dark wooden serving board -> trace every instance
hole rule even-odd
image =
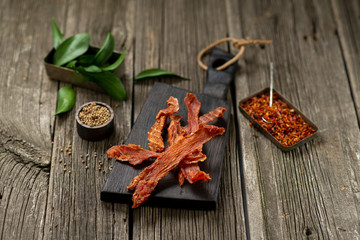
[[[201,103],[200,116],[218,107],[223,107],[227,109],[223,116],[210,123],[227,129],[224,135],[217,136],[208,142],[203,146],[203,153],[207,155],[207,161],[199,163],[200,169],[210,174],[212,180],[204,183],[200,182],[190,184],[185,180],[184,184],[181,188],[178,181],[178,174],[179,170],[178,166],[160,181],[151,196],[144,204],[164,207],[185,208],[208,209],[215,209],[219,188],[223,162],[225,151],[225,147],[230,119],[231,106],[229,102],[225,100],[228,91],[228,87],[233,79],[237,66],[235,64],[222,71],[216,71],[215,69],[219,63],[226,62],[234,56],[220,49],[212,49],[212,52],[208,64],[207,79],[204,89],[205,94],[194,93]],[[147,133],[155,121],[155,117],[160,110],[167,107],[167,101],[170,96],[178,98],[180,106],[178,114],[182,116],[182,126],[187,125],[187,110],[184,100],[187,90],[176,88],[166,84],[160,83],[155,83],[125,143],[126,144],[136,144],[148,149]],[[126,188],[134,177],[155,160],[149,160],[138,166],[133,166],[127,163],[121,162],[116,162],[101,193],[101,200],[105,201],[114,202],[127,203],[131,204],[133,191],[130,191]],[[165,130],[164,139],[166,145],[167,135]]]
[[[205,183],[198,182],[194,184],[190,184],[185,180],[184,186],[180,187],[178,180],[178,167],[172,171],[159,182],[155,190],[145,204],[166,207],[193,208],[199,208],[204,209],[215,208],[218,192],[227,136],[227,131],[221,136],[217,136],[204,145],[203,151],[207,156],[207,161],[198,164],[202,170],[210,174],[212,180]],[[187,110],[183,100],[188,91],[160,83],[155,83],[139,115],[125,144],[136,144],[148,149],[147,133],[155,121],[155,117],[159,110],[166,108],[166,101],[171,96],[178,98],[180,106],[178,114],[183,116],[182,126],[186,124],[187,114]],[[150,164],[154,161],[150,160],[138,167],[135,167],[127,163],[116,162],[112,170],[101,194],[101,200],[105,201],[127,203],[131,203],[133,191],[128,191],[126,187],[135,176],[146,166]],[[210,111],[218,107],[223,107],[227,109],[223,117],[216,120],[211,123],[212,124],[223,127],[227,130],[228,128],[230,117],[230,105],[227,101],[202,94],[195,94],[202,104],[200,114],[201,115]],[[164,139],[168,139],[166,135]]]

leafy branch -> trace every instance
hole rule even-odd
[[[124,50],[118,59],[114,62],[110,64],[109,60],[113,53],[114,47],[114,39],[111,33],[108,34],[100,50],[95,54],[86,54],[90,45],[90,37],[88,33],[77,34],[69,38],[65,38],[55,23],[54,19],[52,19],[53,44],[55,51],[53,58],[53,65],[62,66],[72,69],[81,74],[84,78],[97,84],[102,88],[113,98],[120,100],[126,100],[126,92],[121,80],[112,72],[121,65],[124,59],[126,50]]]
[[[126,100],[126,92],[121,80],[112,72],[120,66],[124,59],[126,51],[125,49],[118,59],[110,64],[109,60],[113,54],[114,46],[114,39],[111,33],[108,33],[105,41],[99,51],[95,54],[89,54],[88,52],[90,44],[90,37],[88,33],[77,34],[66,39],[61,32],[53,19],[52,21],[53,46],[55,50],[53,58],[53,64],[57,66],[63,66],[73,70],[80,74],[89,81],[94,82],[102,88],[113,98],[120,100]],[[76,94],[70,85],[60,88],[58,94],[58,100],[57,109],[55,115],[71,110],[75,103]],[[148,69],[140,73],[135,77],[135,81],[142,80],[148,78],[167,76],[171,76],[186,79],[172,72],[161,69]]]

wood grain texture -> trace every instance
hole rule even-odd
[[[127,54],[125,60],[125,73],[122,80],[127,92],[127,100],[122,102],[113,100],[108,95],[76,87],[77,97],[76,104],[70,112],[56,118],[56,123],[54,137],[54,145],[52,155],[44,239],[127,239],[129,232],[129,217],[127,205],[105,203],[100,201],[100,192],[113,164],[104,154],[108,147],[124,140],[130,130],[131,122],[132,99],[133,53],[134,9],[134,1],[78,1],[74,2],[70,1],[65,4],[63,15],[57,22],[67,37],[82,32],[89,32],[91,39],[91,44],[101,46],[108,32],[112,32],[115,40],[115,47],[117,51],[127,48]],[[94,100],[104,102],[113,108],[115,115],[115,132],[109,139],[97,142],[90,142],[82,139],[77,135],[74,115],[78,107],[87,102]],[[72,154],[67,153],[66,148],[70,148],[71,143]]]
[[[344,61],[344,67],[346,67],[349,82],[353,99],[354,105],[356,109],[357,113],[357,119],[360,127],[360,83],[359,85],[360,71],[359,67],[360,61],[360,44],[358,40],[358,31],[360,27],[360,5],[358,1],[336,1],[332,0],[331,2],[332,4],[338,37],[341,45]]]
[[[252,135],[258,132],[250,128],[246,119],[238,112],[240,140],[246,190],[247,214],[251,239],[355,239],[359,237],[358,182],[359,164],[359,129],[357,124],[356,113],[342,58],[342,54],[337,37],[334,33],[336,28],[330,4],[325,1],[278,1],[273,3],[258,1],[234,1],[228,0],[227,7],[230,36],[270,39],[274,41],[273,46],[262,49],[258,47],[248,48],[241,63],[241,70],[236,79],[236,88],[237,102],[252,93],[268,86],[269,64],[272,60],[275,66],[274,87],[285,96],[319,126],[321,133],[319,138],[289,153],[283,153],[261,134],[257,139]]]
[[[251,239],[360,239],[360,207],[359,181],[360,177],[359,94],[359,45],[358,38],[360,4],[355,1],[321,0],[288,1],[238,0],[214,1],[193,1],[187,0],[165,1],[126,0],[83,1],[5,0],[0,3],[0,239],[229,239],[246,239],[245,216]],[[100,192],[114,163],[103,154],[109,146],[124,142],[155,81],[165,82],[177,87],[199,92],[203,89],[206,74],[197,66],[196,55],[206,45],[228,35],[235,37],[249,37],[275,40],[273,46],[247,48],[241,61],[235,84],[236,102],[246,96],[267,86],[269,61],[275,62],[275,88],[287,98],[320,127],[320,137],[302,147],[284,154],[263,136],[253,137],[255,131],[248,126],[248,122],[239,112],[235,112],[238,122],[231,122],[217,208],[215,211],[202,211],[145,207],[130,211],[129,205],[104,203],[100,201]],[[114,35],[116,51],[126,48],[124,83],[128,94],[127,102],[112,101],[107,95],[80,88],[75,88],[78,97],[75,108],[71,112],[55,118],[50,118],[55,113],[57,88],[64,85],[49,80],[43,66],[43,58],[52,47],[51,27],[52,16],[66,36],[82,32],[90,32],[92,45],[101,45],[110,30]],[[77,136],[73,115],[79,105],[91,100],[105,101],[115,110],[116,133],[109,139],[99,142],[87,142]],[[133,76],[145,69],[159,67],[175,72],[191,80],[172,79],[168,77],[132,83]],[[241,174],[245,179],[245,207],[242,199]],[[240,153],[237,152],[236,132],[240,138]],[[72,146],[72,155],[65,152],[70,142]],[[101,168],[105,173],[98,170],[100,159],[102,164]]]
[[[164,78],[139,82],[134,84],[134,118],[138,115],[152,86],[155,81],[162,81],[174,86],[194,91],[201,92],[205,81],[205,72],[199,68],[196,62],[197,53],[203,48],[215,40],[226,36],[227,31],[223,2],[217,1],[137,1],[136,29],[135,74],[147,68],[163,68],[189,78],[189,81]],[[133,211],[133,239],[244,239],[245,228],[242,210],[241,185],[239,175],[239,165],[236,148],[234,148],[236,141],[236,135],[230,130],[229,141],[232,147],[227,149],[220,187],[217,211],[203,211],[142,207]]]
[[[1,56],[0,73],[0,181],[0,239],[39,239],[43,236],[48,184],[48,175],[50,160],[51,140],[53,121],[51,117],[57,100],[53,96],[57,89],[57,83],[47,81],[42,62],[42,58],[46,53],[48,44],[52,40],[42,28],[50,28],[50,22],[42,23],[43,18],[50,19],[51,13],[60,5],[55,3],[48,7],[49,12],[43,12],[42,1],[1,1],[0,6],[0,52]]]

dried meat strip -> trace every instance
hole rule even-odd
[[[144,160],[155,157],[158,157],[162,154],[144,149],[143,149],[138,145],[132,144],[128,144],[130,145],[118,145],[114,146],[108,150],[107,151],[108,157],[111,158],[115,157],[117,160],[122,161],[128,161],[130,164],[135,165],[142,163]]]
[[[163,153],[154,163],[147,167],[138,175],[133,179],[127,189],[132,189],[136,187],[132,200],[133,200],[133,208],[135,208],[148,199],[151,193],[155,188],[158,182],[173,169],[189,154],[200,147],[205,143],[214,137],[223,134],[226,129],[211,125],[200,125],[199,129],[195,132],[188,136],[182,137],[175,143],[163,152]]]
[[[181,187],[184,183],[185,177],[185,175],[181,169],[180,170],[178,174],[178,178],[179,184]]]
[[[226,111],[226,109],[222,107],[219,107],[215,109],[214,110],[207,113],[199,117],[199,124],[203,124],[201,123],[207,124],[212,121],[216,119],[217,118],[222,117],[224,112]]]
[[[144,149],[140,145],[131,144],[127,145],[118,145],[114,146],[108,150],[107,149],[108,158],[115,158],[120,161],[126,161],[133,165],[141,164],[144,160],[155,157],[158,157],[162,154],[160,153]],[[182,128],[180,124],[181,116],[169,116],[172,120],[169,126],[168,130],[169,132],[168,137],[169,142],[170,140],[170,145],[174,144],[173,143],[180,134]],[[194,152],[186,156],[183,162],[186,164],[190,164],[206,160],[206,156],[199,150],[195,150]]]
[[[178,109],[179,111],[179,106],[178,99],[171,96],[167,101],[167,107],[166,109],[160,110],[156,117],[156,119],[158,119],[162,116],[169,116],[169,115],[177,113]]]
[[[192,164],[205,161],[207,158],[207,156],[206,155],[202,153],[201,147],[200,147],[190,154],[185,157],[182,161],[182,162],[184,165],[188,164]]]
[[[157,119],[155,123],[151,128],[148,133],[148,141],[149,141],[148,145],[150,150],[153,151],[157,152],[161,152],[165,149],[164,142],[162,136],[162,131],[165,126],[167,118],[167,116],[174,114],[179,110],[179,106],[178,101],[175,97],[170,97],[167,102],[167,108],[165,109],[160,110],[156,117],[156,119]]]
[[[197,163],[202,162],[206,160],[206,155],[202,153],[200,149],[196,149],[193,153],[188,155],[183,159],[179,165],[180,169],[179,173],[178,174],[178,178],[180,186],[182,186],[185,178],[189,181],[188,182],[192,184],[199,180],[203,180],[203,182],[207,180],[211,180],[210,176],[204,172],[200,170],[200,168]]]
[[[187,107],[188,111],[188,124],[186,127],[186,129],[188,133],[195,132],[199,127],[199,121],[198,116],[200,111],[201,105],[201,104],[198,100],[195,95],[191,93],[187,93],[185,98],[184,101]]]
[[[195,161],[190,163],[184,159],[180,165],[179,177],[179,181],[180,185],[182,185],[184,181],[185,177],[190,183],[193,183],[199,180],[203,180],[203,179],[197,177],[199,176],[203,176],[206,180],[211,180],[211,177],[207,178],[208,176],[209,175],[201,171],[200,168],[196,166]],[[219,107],[214,110],[201,116],[199,119],[199,124],[206,124],[214,120],[219,117],[222,117],[224,112],[226,111],[226,109],[221,107]],[[190,164],[190,166],[184,165],[186,164]],[[197,157],[201,158],[201,155]],[[201,174],[200,171],[202,172]],[[193,173],[196,172],[198,173]]]
[[[179,177],[179,182],[182,187],[183,182],[185,177],[189,183],[192,184],[200,180],[203,182],[204,182],[208,180],[212,180],[209,175],[203,171],[201,171],[199,165],[196,163],[188,164],[185,166],[181,166],[184,165],[182,161],[179,166],[180,166]]]
[[[180,120],[183,118],[180,116],[176,116],[170,115],[171,122],[170,123],[168,129],[168,138],[169,146],[171,146],[177,139],[179,135],[180,137],[182,130],[182,126],[181,128]]]
[[[198,123],[200,124],[205,123],[203,124],[207,124],[209,123],[217,118],[222,117],[224,112],[226,111],[226,109],[222,107],[219,107],[199,117],[199,119]],[[189,129],[189,125],[188,125],[184,127],[184,129],[186,132],[190,132]]]
[[[210,176],[204,172],[200,170],[200,167],[198,166],[198,162],[202,162],[206,160],[206,155],[202,153],[202,145],[201,147],[192,153],[184,158],[179,165],[180,169],[178,176],[178,178],[180,186],[182,186],[184,181],[184,178],[188,180],[188,182],[192,184],[196,182],[196,181],[203,180],[203,182],[209,180],[211,180]]]
[[[179,165],[180,169],[178,176],[180,186],[182,186],[184,182],[184,179],[187,179],[189,183],[193,183],[199,180],[207,181],[205,180],[211,180],[210,176],[204,172],[200,170],[200,168],[197,163],[197,160],[205,161],[206,157],[202,152],[202,145],[199,149],[186,157]],[[199,127],[199,115],[201,104],[198,100],[194,94],[188,93],[187,94],[184,100],[188,110],[188,124],[185,128],[186,134],[190,134],[196,131]],[[191,158],[195,159],[195,161],[190,161]]]
[[[195,150],[200,147],[206,142],[217,135],[224,133],[225,129],[217,127],[218,126],[201,125],[199,130],[188,136],[184,137],[180,139],[166,150],[154,163],[146,168],[138,175],[133,179],[127,189],[132,189],[136,187],[136,190],[133,197],[134,207],[136,207],[143,202],[148,198],[160,179],[162,179],[168,172],[174,168],[180,163],[182,159]]]
[[[148,132],[148,141],[149,141],[148,145],[150,150],[153,151],[158,152],[162,152],[164,149],[165,148],[162,136],[162,131],[165,126],[166,122],[167,119],[165,115],[163,116],[162,116],[158,119],[156,121],[149,131]]]

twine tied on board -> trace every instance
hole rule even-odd
[[[232,42],[232,43],[234,47],[239,49],[239,52],[231,59],[222,65],[215,69],[219,71],[224,69],[236,62],[243,54],[247,45],[256,44],[272,44],[272,40],[253,40],[248,37],[245,39],[237,39],[230,37],[226,38],[224,38],[217,41],[209,45],[205,48],[200,51],[198,55],[197,60],[198,63],[202,69],[206,70],[209,68],[202,62],[202,58],[204,54],[216,46],[222,43],[227,42]]]

